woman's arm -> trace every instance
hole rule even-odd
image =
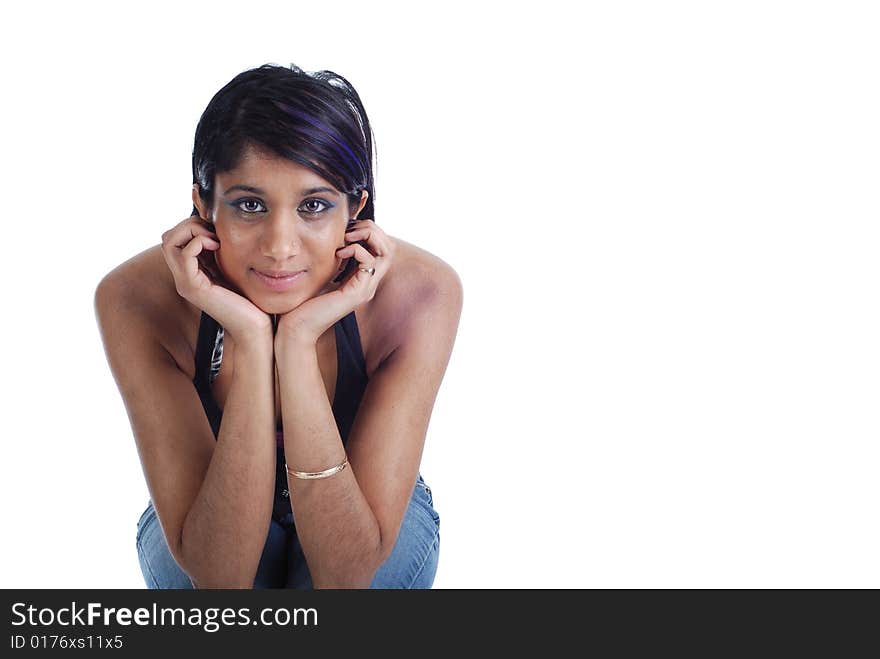
[[[297,531],[315,588],[368,588],[379,565],[380,535],[377,521],[356,480],[352,469],[347,468],[328,478],[305,480],[288,475],[291,505],[295,513]],[[277,341],[275,349],[284,429],[284,451],[289,469],[299,471],[322,471],[345,460],[345,452],[320,371],[316,347],[313,342]]]
[[[394,331],[385,332],[381,354],[387,355],[371,375],[346,445],[350,467],[326,479],[305,480],[288,475],[291,502],[295,512],[298,533],[315,588],[368,588],[378,569],[393,550],[415,483],[431,413],[454,343],[463,301],[461,282],[455,272],[444,265],[423,279],[410,277],[386,290],[378,304],[391,304],[398,313],[387,312],[388,317],[403,318]],[[276,337],[276,361],[278,365],[286,460],[291,470],[320,471],[340,463],[346,456],[321,376],[314,341],[280,333]]]
[[[187,571],[197,588],[252,588],[264,547],[272,512],[275,480],[274,363],[272,337],[269,333],[264,336],[252,336],[236,342],[234,369],[215,449],[201,488],[185,519],[181,539],[181,551]]]

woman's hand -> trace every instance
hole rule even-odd
[[[265,335],[271,343],[272,331],[272,318],[247,299],[230,289],[223,278],[213,252],[221,247],[217,237],[206,221],[197,216],[192,216],[162,234],[162,249],[165,260],[173,276],[178,294],[215,319],[230,334],[235,342],[246,341]]]
[[[343,281],[338,284],[328,283],[317,296],[308,300],[289,312],[279,315],[275,339],[276,351],[280,342],[293,341],[297,343],[315,344],[320,336],[337,322],[366,301],[372,300],[380,281],[390,268],[395,248],[388,236],[370,219],[355,222],[345,235],[346,242],[351,243],[337,250],[337,258],[355,258],[358,267]],[[361,269],[375,268],[374,275]],[[361,240],[365,244],[356,244]]]

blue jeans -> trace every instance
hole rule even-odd
[[[432,586],[438,565],[440,517],[434,508],[431,490],[419,474],[409,505],[404,515],[396,543],[389,557],[376,572],[370,588],[395,589],[426,589]],[[254,589],[280,588],[312,589],[313,585],[299,539],[295,531],[292,513],[280,522],[272,519],[254,583]],[[193,585],[186,573],[179,567],[170,552],[151,500],[138,521],[136,543],[140,565],[148,589],[192,589]]]

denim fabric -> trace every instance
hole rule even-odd
[[[370,588],[385,589],[427,589],[432,587],[438,564],[440,535],[440,517],[434,508],[431,490],[419,474],[409,505],[404,516],[396,543],[388,559],[377,570]],[[272,519],[254,583],[254,589],[278,588],[313,589],[309,570],[293,522],[292,513],[280,522]],[[169,551],[151,500],[137,523],[136,543],[139,561],[146,585],[150,589],[192,589],[193,585],[186,573],[179,567]]]

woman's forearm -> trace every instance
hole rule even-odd
[[[315,588],[368,588],[378,567],[381,539],[377,521],[356,480],[353,470],[349,468],[327,478],[304,480],[288,475],[291,504],[295,510],[297,531]],[[290,468],[299,471],[319,471],[340,463],[345,457],[345,452],[322,378],[314,345],[279,345],[276,340],[276,362],[278,367],[286,460]]]
[[[181,543],[181,550],[186,570],[197,588],[252,588],[271,521],[275,480],[275,458],[274,361],[272,339],[271,335],[264,338],[253,337],[246,343],[236,342],[234,369],[215,449],[201,488],[184,522]]]

